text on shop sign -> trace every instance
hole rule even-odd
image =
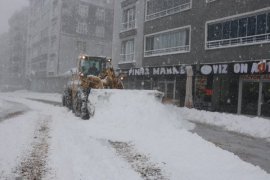
[[[143,68],[133,68],[129,70],[129,76],[136,76],[153,75],[179,75],[186,74],[186,66],[174,66],[172,67],[155,67],[147,68],[149,67]]]
[[[236,74],[251,74],[266,73],[270,73],[270,62],[265,62],[263,65],[259,63],[255,62],[251,63],[244,63],[226,64],[222,64],[206,65],[202,65],[200,69],[201,73],[201,74],[205,75],[214,74],[227,74],[232,72]],[[261,68],[262,67],[264,68]]]

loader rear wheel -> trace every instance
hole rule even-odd
[[[81,115],[81,102],[79,98],[78,99],[78,95],[77,94],[74,98],[73,103],[73,109],[75,116],[80,117]]]
[[[82,112],[81,117],[83,120],[88,120],[90,118],[88,112],[87,114],[83,114]]]
[[[81,95],[80,93],[81,107],[81,118],[84,120],[86,120],[90,118],[89,115],[87,104],[88,100],[88,96],[90,92],[88,89],[87,89],[80,91]]]
[[[81,112],[80,117],[84,120],[90,119],[89,118],[89,113],[87,109],[87,101],[83,100],[81,100]]]

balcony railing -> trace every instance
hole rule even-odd
[[[133,29],[135,29],[136,24],[136,20],[132,20],[134,21],[130,21],[128,22],[122,23],[121,30],[121,32],[127,31]]]
[[[128,63],[133,63],[134,61],[134,53],[130,53],[132,54],[120,54],[121,60],[119,63],[119,64]]]
[[[270,33],[266,34],[264,34],[251,36],[235,38],[231,39],[225,39],[221,40],[209,41],[206,43],[206,48],[209,49],[223,48],[227,47],[236,46],[242,46],[246,45],[257,44],[269,42],[270,44]]]
[[[206,3],[210,3],[215,1],[217,0],[206,0]]]
[[[155,13],[147,15],[146,14],[146,19],[147,21],[162,17],[173,14],[181,12],[186,10],[191,9],[191,2],[187,3],[168,9]]]
[[[157,55],[166,54],[174,53],[189,52],[190,50],[190,46],[188,45],[184,45],[186,46],[181,46],[168,48],[160,49],[145,51],[144,55],[145,57],[149,56],[153,56]]]

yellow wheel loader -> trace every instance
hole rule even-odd
[[[78,57],[76,70],[71,71],[71,78],[66,87],[63,94],[62,101],[63,105],[67,107],[72,110],[75,114],[83,119],[88,119],[94,115],[94,107],[88,99],[89,94],[90,94],[92,89],[124,89],[122,81],[124,76],[119,75],[117,76],[112,66],[111,62],[111,58],[103,57],[98,57],[83,55]]]

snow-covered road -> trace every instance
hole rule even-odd
[[[269,173],[270,173],[270,143],[264,139],[259,138],[255,138],[241,134],[227,131],[220,127],[207,125],[207,124],[196,123],[196,127],[191,131],[198,134],[198,135],[222,148],[223,149],[231,152],[235,154],[245,161],[253,164],[259,166]]]
[[[42,179],[61,179],[114,180],[139,179],[206,180],[212,179],[219,180],[255,180],[265,180],[270,179],[270,175],[261,169],[243,161],[233,154],[223,150],[204,140],[199,136],[188,131],[194,125],[184,120],[183,121],[181,112],[170,106],[166,106],[156,102],[155,98],[138,93],[134,97],[127,93],[111,96],[110,101],[97,104],[95,116],[90,121],[83,121],[64,108],[30,100],[26,98],[46,99],[52,101],[60,101],[60,96],[56,94],[45,94],[21,93],[20,92],[0,94],[0,99],[23,104],[29,108],[28,112],[0,123],[0,179],[9,179],[29,173],[25,167],[30,160],[40,162],[36,175],[42,174]],[[43,151],[37,151],[39,146]],[[33,160],[33,156],[40,157]]]
[[[3,101],[1,98],[0,100],[0,122],[6,119],[11,118],[15,116],[23,113],[27,111],[28,110],[27,106],[26,106],[22,104],[8,101]]]

